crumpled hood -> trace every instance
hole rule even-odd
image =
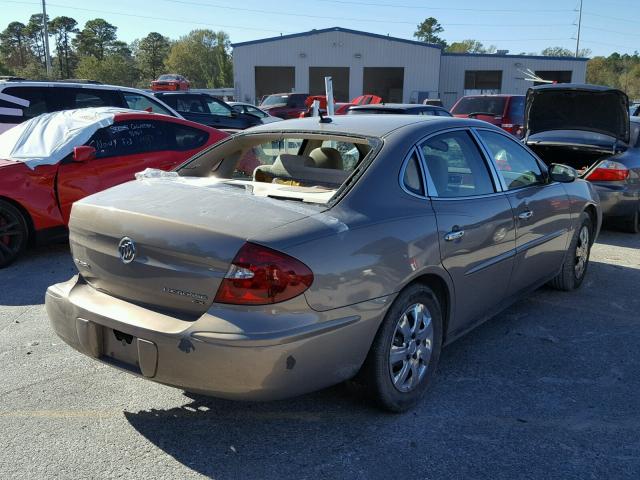
[[[559,84],[555,85],[544,85],[530,88],[527,93],[526,100],[524,128],[525,136],[532,135],[547,131],[564,130],[576,130],[592,132],[610,136],[625,143],[629,141],[630,128],[628,108],[628,98],[625,93],[619,90],[601,86],[591,85]]]

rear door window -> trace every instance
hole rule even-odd
[[[216,115],[221,116],[232,117],[232,110],[226,105],[220,101],[214,98],[210,97],[204,97],[203,99],[205,104],[208,111],[204,113],[210,113]]]
[[[60,90],[65,90],[68,96],[68,100],[70,104],[70,108],[110,107],[123,107],[122,102],[118,93],[114,91],[94,89],[76,88],[64,88]]]
[[[161,104],[146,96],[130,92],[122,92],[126,107],[134,110],[145,111],[173,116],[175,115],[169,110],[163,106]]]
[[[166,123],[165,128],[168,134],[171,135],[172,139],[175,138],[175,149],[184,151],[185,150],[191,150],[202,146],[209,140],[209,133],[199,129],[175,123]]]
[[[495,189],[487,166],[475,142],[467,131],[461,130],[446,133],[432,137],[420,146],[429,175],[436,190],[435,195],[446,198],[473,196],[494,193]]]
[[[43,87],[9,87],[2,90],[2,93],[30,102],[28,106],[23,106],[3,99],[0,107],[8,109],[6,112],[11,112],[18,115],[2,115],[2,123],[18,123],[28,120],[44,113],[55,111],[47,93],[50,89]]]
[[[478,97],[463,97],[454,107],[451,113],[460,115],[479,114],[486,114],[498,116],[502,116],[504,113],[506,97],[491,96],[482,96]]]

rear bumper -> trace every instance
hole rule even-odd
[[[322,313],[309,309],[298,313],[302,326],[251,334],[229,328],[229,320],[222,318],[225,310],[217,310],[215,315],[210,312],[193,322],[185,321],[128,303],[97,291],[75,277],[67,282],[51,286],[46,293],[46,309],[52,326],[58,336],[75,349],[96,359],[157,382],[197,393],[238,400],[269,400],[289,397],[315,390],[346,380],[356,374],[365,358],[390,299],[379,299]]]
[[[629,189],[627,185],[606,185],[594,183],[597,192],[600,199],[600,204],[605,221],[631,217],[638,208],[639,197],[640,193]]]

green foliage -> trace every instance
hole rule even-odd
[[[447,42],[437,35],[445,30],[434,17],[429,17],[417,26],[417,29],[414,33],[414,37],[422,41],[427,43],[439,45],[446,48]]]
[[[567,57],[574,57],[576,52],[563,47],[555,46],[557,47],[548,47],[541,51],[541,55],[544,56]],[[585,58],[591,55],[591,49],[578,49],[578,57],[583,57]]]
[[[74,44],[78,52],[82,56],[91,56],[102,61],[117,38],[116,33],[117,27],[107,22],[103,19],[97,18],[86,22],[83,30],[78,33],[74,40]]]
[[[58,66],[58,71],[60,78],[71,78],[77,61],[75,53],[72,48],[72,35],[76,34],[80,31],[77,28],[77,21],[71,17],[59,16],[50,21],[48,26],[50,34],[54,36],[56,57],[54,64]]]
[[[640,99],[640,55],[636,51],[633,55],[613,53],[608,57],[604,57],[600,56],[590,59],[587,65],[587,82],[595,84],[604,85],[620,89],[626,92],[630,99]]]
[[[168,56],[171,45],[168,38],[156,32],[150,32],[147,36],[140,40],[135,42],[135,46],[134,50],[136,59],[142,76],[142,80],[146,83],[158,77],[164,70],[164,63]]]
[[[86,79],[99,81],[103,83],[110,84],[128,86],[135,86],[137,82],[139,73],[132,59],[116,54],[112,53],[106,55],[103,59],[99,59],[93,56],[85,56],[80,58],[75,73],[75,77]]]
[[[32,14],[24,30],[25,35],[29,44],[33,55],[43,66],[46,65],[45,42],[43,24],[43,16],[40,12],[39,14]],[[48,16],[46,20],[48,22]]]
[[[484,45],[479,41],[471,39],[467,39],[460,42],[454,42],[449,45],[445,48],[445,51],[453,53],[493,53],[496,51],[496,47],[492,45],[488,47],[484,47]]]
[[[191,81],[192,87],[199,88],[217,88],[232,85],[232,63],[229,51],[230,47],[228,36],[224,31],[215,32],[211,30],[194,30],[187,35],[181,38],[172,45],[165,65],[168,71],[182,74]]]
[[[6,64],[9,68],[25,68],[28,57],[28,46],[25,32],[26,26],[20,22],[14,21],[9,24],[5,30],[0,33],[0,52]]]

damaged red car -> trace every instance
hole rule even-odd
[[[101,108],[70,110],[41,115],[0,135],[0,268],[12,263],[32,241],[40,243],[65,235],[71,207],[74,202],[86,196],[134,179],[135,174],[148,168],[164,170],[173,169],[204,148],[228,136],[228,134],[199,124],[168,116],[123,109],[105,107]]]

